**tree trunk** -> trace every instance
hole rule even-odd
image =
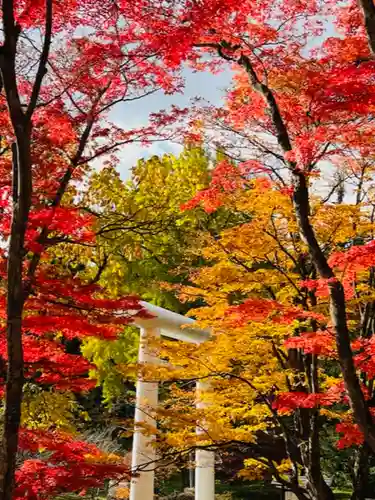
[[[365,26],[368,37],[368,41],[371,52],[375,53],[375,6],[372,0],[359,0],[359,4],[362,10],[364,18]]]
[[[21,415],[22,394],[24,381],[23,368],[22,327],[22,316],[25,298],[22,278],[25,236],[31,201],[31,171],[30,148],[30,131],[23,127],[24,134],[22,139],[17,141],[16,155],[13,159],[13,178],[18,180],[17,195],[13,202],[13,210],[7,272],[7,348],[8,358],[5,409],[4,424],[2,440],[0,478],[0,500],[11,500],[13,491],[16,458],[18,446],[18,438]]]
[[[305,450],[303,454],[303,459],[310,486],[309,491],[315,500],[334,500],[334,495],[331,489],[326,482],[322,474],[321,465],[320,430],[321,426],[319,416],[319,410],[315,408],[307,410],[309,413],[309,419],[308,428],[304,430],[304,434],[309,435],[306,444],[301,450]],[[311,393],[319,393],[318,366],[318,360],[316,355],[305,355],[305,371]],[[315,302],[315,296],[312,301]]]
[[[353,492],[351,500],[365,500],[369,477],[369,465],[370,451],[369,447],[365,443],[358,451],[358,452],[354,469],[353,482]]]
[[[8,357],[4,424],[1,442],[0,457],[0,500],[12,500],[14,487],[15,472],[24,379],[23,367],[22,328],[22,315],[27,294],[23,280],[23,264],[25,253],[24,245],[32,197],[32,174],[31,151],[32,116],[37,104],[43,78],[45,74],[52,34],[52,8],[53,0],[46,0],[46,21],[44,42],[29,103],[25,112],[18,91],[16,68],[17,43],[21,30],[15,19],[14,0],[2,0],[2,17],[4,42],[0,49],[0,61],[1,83],[4,88],[8,110],[15,137],[15,143],[12,148],[13,178],[13,198],[12,219],[7,270],[7,349]]]
[[[18,438],[21,415],[22,394],[24,381],[23,370],[22,325],[22,314],[25,301],[22,278],[25,236],[31,203],[32,184],[31,175],[31,157],[30,153],[31,127],[22,110],[17,90],[15,70],[15,48],[19,31],[14,22],[13,11],[9,13],[9,5],[4,0],[3,7],[5,40],[1,55],[0,66],[3,81],[10,115],[16,137],[16,145],[13,149],[13,202],[12,219],[7,271],[7,344],[8,360],[4,425],[1,443],[0,488],[0,500],[11,500],[13,495],[16,456],[18,447]]]

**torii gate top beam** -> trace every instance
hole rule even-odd
[[[202,343],[209,339],[209,332],[198,328],[194,328],[195,320],[143,301],[139,303],[154,317],[148,319],[134,317],[134,325],[140,328],[152,328],[159,329],[162,336],[191,343]]]

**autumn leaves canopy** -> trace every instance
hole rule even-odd
[[[185,412],[184,423],[177,424],[175,418],[193,397],[185,385],[169,383],[209,377],[215,393],[206,394],[212,404],[203,412],[208,431],[200,436],[200,445],[226,449],[230,446],[245,446],[248,455],[242,475],[253,477],[269,472],[301,498],[333,499],[333,492],[324,480],[322,433],[334,428],[342,435],[338,447],[355,445],[358,461],[368,460],[375,447],[375,427],[373,422],[374,332],[374,139],[375,9],[372,1],[255,1],[211,0],[178,2],[103,0],[3,0],[1,14],[3,39],[0,54],[1,92],[0,101],[1,141],[0,167],[2,322],[0,347],[4,402],[0,470],[0,498],[48,498],[56,492],[84,490],[106,477],[123,476],[127,469],[119,457],[108,456],[66,432],[64,425],[39,426],[22,415],[22,404],[41,391],[53,397],[90,390],[96,382],[86,377],[94,367],[69,345],[73,338],[115,339],[134,314],[145,314],[135,297],[120,297],[124,289],[106,270],[121,270],[121,264],[151,255],[165,271],[175,263],[174,276],[184,276],[173,290],[188,307],[200,305],[193,313],[213,332],[213,339],[199,349],[174,344],[157,346],[176,368],[168,373],[161,369],[152,375],[168,383],[168,409],[160,407],[160,444],[181,453],[197,441],[191,430],[202,414]],[[127,130],[113,123],[111,112],[117,104],[126,116],[128,103],[158,91],[170,94],[184,88],[180,72],[184,65],[213,73],[229,67],[235,76],[223,107],[217,108],[196,101],[190,108],[155,112],[147,125]],[[126,190],[116,174],[120,150],[129,143],[169,139],[185,140],[185,166],[189,164],[195,182],[172,162],[141,163],[134,172],[136,188]],[[147,188],[153,167],[165,204],[161,210]],[[269,435],[282,448],[277,460],[260,445]],[[166,172],[177,171],[178,182],[162,183]],[[301,468],[308,472],[308,490],[298,482]],[[203,145],[220,152],[210,161],[202,152]],[[17,463],[17,449],[30,451],[32,457]],[[90,174],[93,159],[105,168],[98,174]],[[354,491],[363,486],[362,476],[354,479]],[[156,250],[158,241],[172,256]],[[184,196],[171,196],[177,186]]]

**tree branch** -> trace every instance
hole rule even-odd
[[[52,28],[53,6],[53,0],[46,0],[46,11],[45,34],[43,47],[35,80],[29,104],[26,113],[26,118],[30,119],[36,107],[40,92],[43,79],[47,71],[47,65],[49,54],[52,36]]]

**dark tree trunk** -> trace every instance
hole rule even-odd
[[[353,492],[351,500],[365,500],[367,496],[366,494],[368,486],[369,476],[369,460],[371,452],[368,446],[364,444],[359,450],[355,461],[353,479]]]
[[[319,410],[314,408],[309,410],[310,414],[309,429],[308,428],[309,435],[307,445],[306,468],[310,485],[310,490],[316,500],[334,500],[334,495],[331,489],[326,482],[323,476],[321,468],[320,425]],[[309,385],[311,393],[319,393],[318,368],[318,358],[314,355],[306,355],[306,375]]]
[[[2,0],[2,15],[4,42],[0,50],[0,61],[1,83],[4,89],[9,114],[15,137],[15,143],[12,148],[13,174],[13,200],[12,219],[7,270],[7,346],[8,358],[4,423],[0,453],[0,500],[11,500],[13,495],[16,461],[21,413],[21,409],[24,378],[23,367],[24,369],[22,342],[22,315],[27,294],[23,278],[23,264],[25,253],[24,243],[31,205],[32,189],[31,141],[32,127],[31,119],[37,103],[43,78],[45,74],[52,34],[52,0],[46,0],[46,15],[45,38],[29,103],[26,110],[22,106],[17,86],[16,63],[17,45],[21,27],[15,22],[14,4],[13,0]]]
[[[375,53],[375,6],[372,0],[359,0],[359,4],[362,9],[363,14],[364,18],[365,26],[368,38],[369,47],[372,53]]]
[[[24,253],[24,242],[31,202],[32,189],[30,144],[31,140],[31,126],[22,109],[16,83],[15,62],[16,46],[20,28],[15,23],[12,2],[3,0],[3,17],[5,41],[0,54],[0,68],[9,111],[16,139],[15,147],[13,147],[13,206],[7,272],[7,343],[8,359],[5,406],[4,425],[1,444],[0,487],[0,500],[11,500],[14,486],[15,463],[18,446],[18,438],[21,414],[23,383],[22,316],[25,298],[23,287],[22,273]]]

